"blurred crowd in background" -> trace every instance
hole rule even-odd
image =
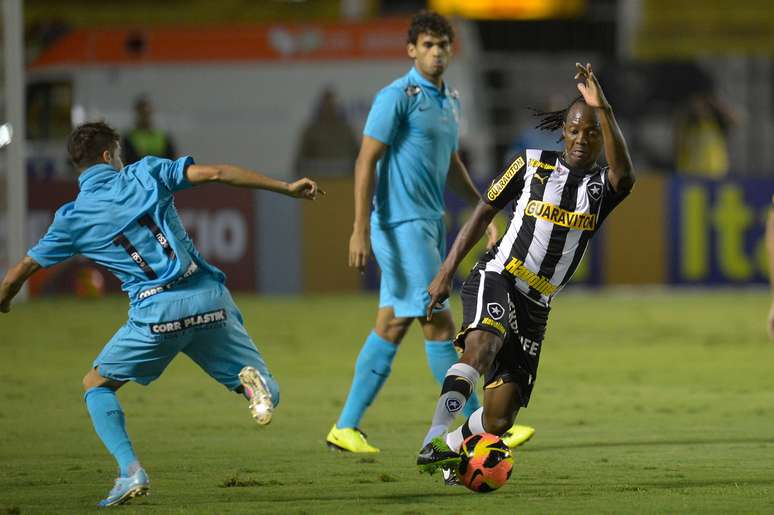
[[[95,3],[89,0],[25,0],[24,5],[27,67],[27,175],[34,184],[75,179],[64,152],[64,139],[75,123],[103,118],[123,132],[128,163],[147,153],[169,156],[192,154],[201,161],[237,160],[285,179],[306,175],[321,179],[337,197],[337,209],[322,214],[297,213],[258,195],[239,217],[231,210],[192,203],[183,215],[216,261],[239,255],[235,267],[247,259],[266,265],[271,240],[290,247],[298,262],[281,264],[298,271],[290,277],[258,276],[244,283],[248,289],[301,291],[359,287],[359,281],[310,273],[310,268],[345,262],[344,248],[327,263],[324,248],[345,237],[351,222],[351,177],[364,122],[374,93],[411,66],[405,54],[405,32],[410,15],[427,7],[450,17],[456,30],[455,59],[446,77],[450,86],[459,91],[462,104],[461,151],[476,182],[482,187],[510,155],[526,147],[559,148],[558,135],[535,130],[534,112],[565,108],[577,94],[572,79],[575,62],[592,62],[626,136],[639,177],[655,178],[638,184],[638,196],[662,228],[649,239],[641,234],[636,252],[644,260],[639,277],[595,277],[602,250],[588,258],[590,282],[762,282],[765,278],[762,241],[762,219],[770,203],[774,163],[774,21],[769,0],[616,0],[221,0],[216,10],[209,0],[139,0]],[[50,219],[50,204],[62,199],[36,197],[30,192],[31,240]],[[324,217],[339,229],[305,235],[304,223]],[[280,235],[265,219],[278,216],[299,229]],[[459,219],[452,201],[449,226],[453,233]],[[708,183],[673,182],[682,178]]]

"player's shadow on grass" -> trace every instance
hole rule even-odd
[[[757,444],[774,444],[774,438],[739,438],[726,437],[715,439],[701,439],[667,440],[630,441],[584,442],[554,445],[546,445],[532,444],[519,450],[519,452],[546,452],[571,449],[594,448],[630,447],[667,446],[706,445]]]

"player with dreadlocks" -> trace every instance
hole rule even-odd
[[[572,106],[583,99],[583,95],[579,95],[565,108],[560,110],[543,112],[533,108],[529,108],[533,111],[533,116],[540,118],[542,120],[534,127],[540,130],[552,132],[562,128],[568,111],[569,111]],[[560,142],[563,138],[563,135],[559,140]]]
[[[529,149],[515,156],[492,183],[486,194],[460,232],[440,270],[428,288],[431,300],[426,312],[429,319],[434,307],[449,296],[452,278],[461,261],[479,239],[497,213],[513,200],[513,213],[508,229],[498,244],[480,259],[462,286],[463,326],[454,343],[463,350],[462,358],[448,369],[432,420],[417,460],[420,471],[432,473],[438,468],[451,469],[460,461],[458,452],[464,439],[470,435],[485,432],[502,435],[513,423],[520,408],[527,406],[537,374],[538,363],[552,298],[564,287],[576,269],[589,241],[605,218],[629,193],[634,183],[633,167],[625,141],[608,102],[590,65],[576,64],[579,96],[564,110],[537,113],[541,120],[537,128],[553,131],[561,128],[564,152]],[[478,380],[484,375],[484,405],[470,416],[460,428],[446,435],[448,427],[466,403]],[[608,166],[602,168],[596,163],[604,146]]]

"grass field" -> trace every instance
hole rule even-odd
[[[427,368],[418,329],[413,328],[396,360],[392,376],[362,424],[371,442],[383,449],[375,458],[332,453],[324,447],[324,437],[337,416],[349,385],[355,355],[372,322],[377,299],[371,296],[283,298],[236,296],[250,331],[282,386],[282,401],[271,427],[259,430],[250,420],[243,401],[218,386],[183,355],[174,361],[163,377],[148,388],[127,384],[120,395],[134,443],[152,480],[152,495],[121,508],[121,513],[311,513],[467,514],[482,513],[773,513],[774,505],[774,345],[765,340],[764,322],[769,296],[763,291],[609,293],[574,291],[556,300],[542,356],[540,375],[530,408],[521,412],[520,421],[538,427],[534,439],[516,452],[516,465],[510,483],[493,494],[483,495],[441,485],[440,478],[419,475],[413,464],[439,390]],[[44,300],[16,306],[10,315],[0,316],[0,513],[88,513],[113,484],[114,464],[93,432],[83,404],[80,380],[102,345],[125,319],[126,300],[116,297],[96,301]]]

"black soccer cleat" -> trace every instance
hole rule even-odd
[[[417,459],[417,465],[421,473],[428,473],[432,475],[438,468],[444,467],[454,469],[461,460],[460,456],[449,448],[442,436],[434,438],[420,450]]]
[[[442,471],[444,484],[447,486],[462,486],[462,484],[455,469],[450,467],[442,467],[441,469]]]

